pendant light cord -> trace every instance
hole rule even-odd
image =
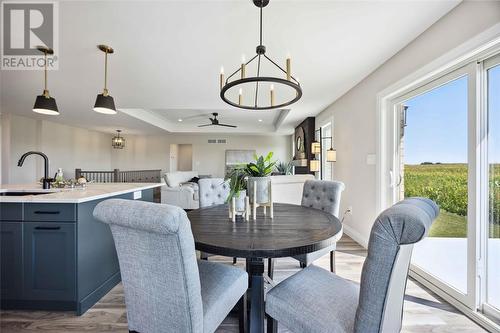
[[[106,49],[105,54],[105,67],[104,84],[104,94],[106,97],[108,93],[107,88],[107,75],[108,57],[108,52]]]
[[[48,87],[47,80],[48,82],[47,75],[47,53],[45,50],[44,55],[45,59],[44,66],[44,92],[47,91],[47,85]]]

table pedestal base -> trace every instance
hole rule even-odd
[[[251,333],[264,333],[264,319],[265,315],[264,294],[264,262],[262,258],[252,258],[248,260],[248,265],[250,277],[251,289],[250,323],[249,321],[250,328],[249,331]]]

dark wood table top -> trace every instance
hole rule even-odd
[[[263,215],[262,208],[258,208],[258,215],[256,220],[232,222],[229,218],[227,205],[220,205],[202,208],[188,212],[195,243],[196,249],[204,252],[232,257],[249,258],[270,258],[291,256],[313,252],[331,245],[336,242],[341,235],[342,225],[337,218],[320,210],[296,205],[275,203],[274,208],[274,219]]]

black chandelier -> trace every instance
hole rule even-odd
[[[227,103],[235,107],[252,110],[265,110],[282,108],[292,104],[299,100],[302,95],[302,90],[299,81],[291,73],[291,60],[288,55],[286,59],[286,70],[266,55],[266,48],[262,43],[262,16],[263,8],[268,5],[269,0],[253,0],[253,2],[260,10],[260,42],[256,49],[256,55],[247,62],[243,59],[240,67],[225,79],[223,68],[221,68],[220,79],[220,97]],[[261,63],[264,59],[268,61],[270,65],[276,67],[279,72],[284,74],[285,78],[270,76],[261,76]],[[252,103],[245,104],[243,92],[243,86],[254,83],[255,81],[255,93],[252,99]],[[292,91],[285,95],[286,99],[275,104],[275,85],[283,90],[287,89]],[[246,72],[247,66],[255,60],[257,61],[256,76],[247,77]],[[269,84],[269,97],[262,97],[259,93],[259,84],[264,86]],[[230,91],[238,90],[237,98],[233,92],[233,100],[231,100]],[[235,77],[237,78],[231,81]]]

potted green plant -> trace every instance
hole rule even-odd
[[[254,198],[254,184],[256,187],[256,202],[257,204],[269,202],[269,190],[270,177],[269,177],[274,169],[276,162],[271,160],[274,152],[269,152],[265,157],[263,156],[257,157],[257,155],[254,156],[255,162],[248,163],[245,168],[245,171],[248,176],[248,184],[247,188],[249,193],[250,201],[253,202]]]
[[[292,174],[293,166],[291,163],[292,162],[278,162],[276,165],[275,170],[275,174],[278,175],[290,175]]]
[[[246,178],[247,176],[243,165],[235,168],[230,172],[226,175],[225,180],[229,180],[230,192],[226,202],[231,203],[232,199],[235,198],[235,208],[236,212],[243,212],[245,209],[245,200],[247,187]]]

